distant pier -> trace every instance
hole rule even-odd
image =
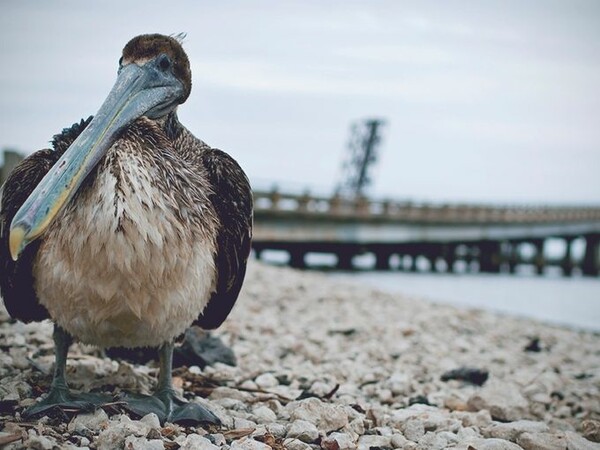
[[[487,273],[514,273],[521,264],[532,265],[537,273],[543,273],[547,267],[558,266],[566,276],[576,271],[588,276],[598,276],[600,272],[600,207],[568,206],[540,206],[437,204],[383,201],[374,201],[363,198],[348,200],[338,196],[328,197],[288,194],[274,190],[270,192],[255,192],[255,226],[253,249],[258,260],[266,250],[285,251],[289,256],[286,264],[299,268],[307,267],[307,255],[316,253],[335,256],[334,269],[353,270],[358,268],[357,261],[361,255],[371,254],[371,269],[415,271],[424,269],[433,272],[453,272],[457,270]],[[564,257],[550,259],[545,256],[544,246],[547,239],[562,239],[565,243]],[[575,259],[572,254],[572,244],[575,239],[584,239],[585,247],[583,257]]]

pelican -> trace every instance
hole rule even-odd
[[[218,417],[201,405],[178,398],[174,390],[171,375],[174,340],[193,324],[206,329],[216,328],[225,320],[236,301],[244,279],[252,232],[252,195],[247,177],[234,159],[197,138],[179,122],[176,108],[187,100],[191,90],[190,62],[178,38],[156,34],[136,36],[125,45],[119,62],[117,79],[110,93],[94,117],[76,124],[53,137],[53,148],[35,152],[14,169],[3,186],[0,210],[0,290],[7,310],[13,318],[26,322],[50,319],[54,322],[55,366],[51,387],[46,397],[24,412],[26,416],[40,415],[57,406],[84,409],[99,405],[108,400],[102,394],[74,393],[68,387],[65,375],[68,349],[74,340],[100,347],[158,347],[160,372],[153,396],[130,393],[123,398],[129,409],[141,416],[154,411],[162,422],[219,422]]]

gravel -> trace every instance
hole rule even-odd
[[[0,447],[8,449],[30,448],[43,449],[265,449],[457,449],[467,450],[526,449],[600,449],[600,335],[479,310],[461,309],[332,281],[325,275],[266,266],[251,260],[243,293],[229,319],[214,335],[234,350],[237,367],[218,363],[202,368],[194,366],[174,370],[174,382],[188,400],[201,402],[221,419],[223,426],[203,428],[160,423],[154,414],[142,418],[126,415],[118,402],[88,414],[67,411],[32,422],[22,421],[20,413],[49,389],[53,360],[52,325],[48,322],[27,325],[10,320],[4,310],[0,310]],[[68,379],[75,390],[98,390],[116,395],[127,390],[150,392],[158,370],[154,362],[142,365],[109,359],[102,350],[76,344],[69,352]],[[481,387],[464,377],[448,376],[466,368],[488,374]]]

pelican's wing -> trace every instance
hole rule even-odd
[[[32,271],[34,260],[40,245],[41,238],[26,247],[16,263],[12,260],[9,249],[9,238],[10,226],[14,216],[45,175],[56,162],[66,149],[88,124],[91,118],[73,125],[54,137],[53,142],[54,150],[47,149],[38,151],[26,158],[13,169],[3,186],[0,204],[0,292],[7,310],[12,317],[26,322],[42,320],[49,317],[45,308],[39,303],[34,287],[34,280]]]
[[[49,317],[45,308],[39,304],[34,288],[34,281],[32,272],[33,262],[40,244],[39,240],[31,243],[23,252],[17,262],[12,260],[9,249],[9,237],[10,227],[13,217],[44,176],[58,159],[57,152],[47,149],[36,152],[17,165],[4,184],[0,209],[0,290],[7,310],[12,317],[26,322],[42,320]]]
[[[206,307],[194,324],[206,329],[218,328],[226,318],[235,304],[245,276],[247,260],[251,249],[252,225],[252,195],[248,179],[236,161],[224,152],[214,149],[209,149],[202,152],[202,163],[208,172],[214,191],[210,198],[221,224],[217,239],[217,248],[215,258],[217,273],[217,287]]]

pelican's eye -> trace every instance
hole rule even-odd
[[[171,66],[171,62],[170,58],[166,55],[161,55],[159,59],[158,64],[161,70],[165,71],[169,69]]]

